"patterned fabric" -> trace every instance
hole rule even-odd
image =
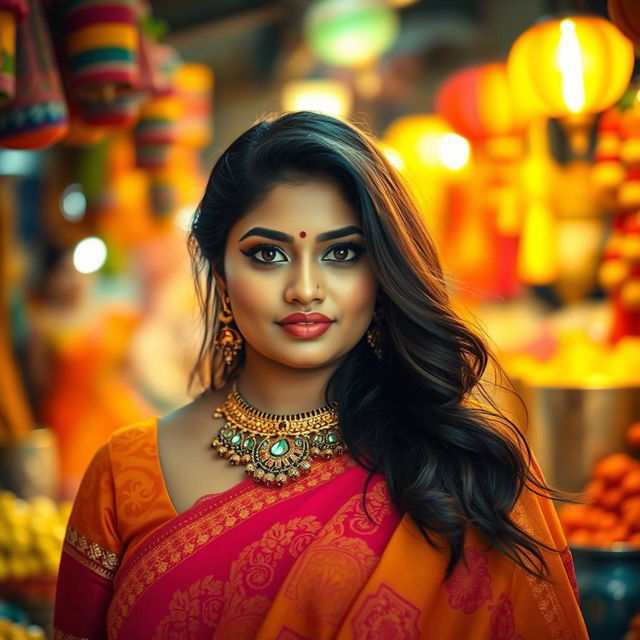
[[[0,0],[0,105],[13,98],[15,93],[15,60],[17,23],[26,16],[27,8],[25,0]]]
[[[47,147],[64,137],[68,128],[68,113],[60,79],[54,58],[48,28],[45,22],[41,0],[28,0],[26,17],[17,23],[17,32],[15,36],[15,92],[11,99],[0,108],[0,146],[19,149],[35,149]],[[12,46],[4,38],[9,38],[10,34],[5,31],[7,20],[0,20],[0,33],[5,32],[5,36],[0,36],[0,56]],[[5,89],[11,91],[11,86],[7,85],[5,73]],[[11,65],[11,61],[0,63],[0,68],[4,65]],[[16,7],[22,4],[13,2]]]
[[[133,0],[64,0],[65,39],[70,86],[76,93],[103,83],[132,88],[137,84],[138,76],[137,54],[138,36]]]
[[[248,479],[228,491],[204,496],[182,514],[176,514],[167,495],[158,461],[156,421],[149,421],[118,431],[98,453],[85,476],[72,513],[60,571],[54,623],[60,637],[107,638],[111,640],[181,638],[197,640],[404,640],[424,638],[479,640],[585,640],[587,636],[573,590],[574,578],[570,557],[552,504],[531,493],[524,493],[513,514],[521,527],[564,553],[546,555],[552,582],[537,581],[469,531],[464,550],[464,561],[457,566],[449,580],[442,582],[448,558],[428,545],[410,519],[393,508],[383,477],[375,475],[362,502],[367,473],[348,456],[316,464],[309,475],[280,489],[256,484]]]

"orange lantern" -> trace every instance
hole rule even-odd
[[[513,45],[507,62],[509,77],[516,92],[533,110],[549,117],[561,117],[568,133],[573,151],[582,156],[588,149],[588,137],[593,115],[610,107],[621,97],[629,83],[634,63],[633,44],[609,21],[598,16],[576,15],[559,19],[553,19],[536,25],[522,34]]]
[[[446,118],[459,133],[474,142],[484,142],[498,138],[510,138],[523,135],[529,120],[529,116],[513,91],[509,82],[505,63],[490,63],[465,69],[449,77],[440,88],[436,97],[436,110]]]
[[[608,12],[612,22],[630,39],[636,43],[640,43],[640,13],[638,10],[638,5],[637,0],[608,0]]]

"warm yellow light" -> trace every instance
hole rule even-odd
[[[352,96],[350,90],[341,82],[330,80],[300,80],[288,82],[283,88],[281,98],[283,110],[290,111],[306,110],[320,112],[340,118],[348,117],[352,106]]]
[[[507,64],[510,83],[517,98],[532,111],[548,117],[561,117],[584,113],[593,114],[605,110],[617,101],[628,87],[634,65],[634,52],[632,44],[611,21],[594,15],[575,15],[570,18],[549,20],[535,25],[519,36],[510,50]]]
[[[417,137],[416,146],[417,153],[422,163],[427,166],[436,166],[440,164],[439,143],[442,135],[441,131],[434,130],[432,131],[426,131]]]
[[[585,92],[583,78],[582,56],[576,32],[575,23],[568,18],[560,22],[561,34],[558,47],[558,65],[562,78],[562,94],[569,111],[573,113],[579,113],[585,106]]]
[[[384,141],[399,153],[407,167],[411,171],[457,171],[467,166],[470,158],[470,145],[466,138],[454,133],[444,118],[431,114],[415,114],[403,117],[392,123],[384,135]]]
[[[446,168],[453,171],[457,171],[463,168],[468,164],[470,156],[470,145],[466,138],[454,133],[446,133],[440,137],[438,144],[438,153],[440,161]]]
[[[401,172],[406,169],[406,164],[401,154],[394,148],[382,142],[378,141],[378,146],[383,153],[386,158],[397,170]]]

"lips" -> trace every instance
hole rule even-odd
[[[334,322],[332,319],[320,313],[301,313],[299,312],[288,315],[277,323],[283,325],[292,324],[326,323]]]
[[[287,316],[277,323],[288,333],[297,338],[314,338],[319,336],[326,332],[334,321],[330,318],[320,313],[295,313]]]

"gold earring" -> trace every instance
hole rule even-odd
[[[383,354],[382,347],[383,338],[381,326],[382,315],[381,311],[374,311],[373,318],[370,328],[367,330],[366,335],[367,342],[372,349],[377,359],[381,362]]]
[[[221,308],[217,315],[221,325],[216,335],[215,342],[215,348],[222,350],[224,360],[227,366],[231,366],[242,346],[243,342],[242,336],[233,328],[228,325],[233,321],[233,317],[230,306],[230,300],[226,294],[221,297]]]

